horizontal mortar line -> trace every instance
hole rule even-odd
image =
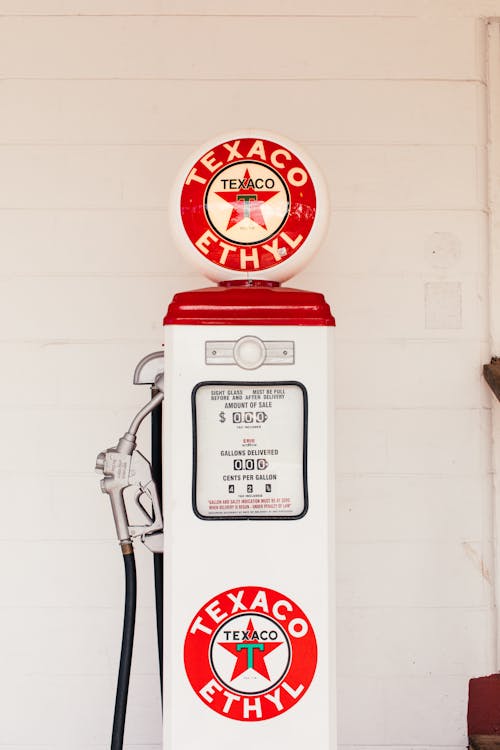
[[[472,344],[477,345],[477,347],[490,345],[489,331],[484,334],[484,338],[477,338],[477,335],[458,339],[454,336],[445,336],[444,332],[441,337],[432,337],[414,336],[406,337],[402,335],[384,336],[372,336],[366,337],[362,335],[358,336],[352,334],[347,338],[343,338],[337,335],[337,339],[342,344],[353,344],[361,347],[364,344],[378,345],[387,343],[400,345],[412,344],[434,344],[438,345],[447,344]],[[326,277],[321,273],[322,278]]]
[[[382,472],[378,473],[370,472],[347,472],[337,471],[336,481],[347,479],[370,480],[419,479],[427,479],[431,481],[438,479],[447,480],[455,480],[466,479],[488,481],[494,476],[494,471],[444,473],[440,472],[431,473],[427,472],[418,473],[414,472]],[[98,474],[95,473],[93,464],[91,460],[88,471],[78,471],[70,472],[62,470],[29,470],[23,469],[23,476],[32,478],[41,477],[48,480],[69,480],[90,481],[97,477],[96,482],[97,493],[101,496],[98,484]],[[6,466],[2,468],[2,476],[7,479],[19,479],[19,471]],[[110,443],[103,437],[102,444]],[[99,446],[96,446],[96,451],[99,451]]]
[[[410,605],[406,604],[380,605],[355,605],[337,604],[336,609],[346,611],[387,610],[396,612],[401,610],[410,612],[414,610],[430,609],[438,611],[458,610],[466,612],[475,613],[480,612],[486,614],[492,614],[491,608],[484,605],[475,606],[471,605]],[[119,603],[115,605],[92,605],[78,604],[70,605],[14,604],[12,605],[0,604],[0,612],[5,611],[18,610],[22,611],[34,609],[35,610],[81,610],[85,611],[96,610],[113,611],[118,610],[122,610],[123,605]],[[141,605],[141,612],[151,613],[155,611],[155,605],[152,603]]]
[[[416,480],[421,479],[432,481],[436,480],[451,481],[470,479],[470,480],[491,481],[494,477],[496,473],[492,470],[474,473],[465,473],[461,472],[445,474],[437,471],[435,473],[427,472],[418,473],[412,472],[405,473],[397,472],[381,472],[377,474],[372,471],[369,472],[347,473],[337,470],[336,479],[337,484],[342,480],[363,480],[372,481],[379,480],[388,481],[400,479],[412,479]]]
[[[145,331],[143,335],[138,334],[133,337],[107,336],[98,337],[61,335],[57,336],[46,334],[41,334],[37,337],[19,336],[4,337],[0,336],[0,343],[13,345],[24,344],[40,346],[60,346],[76,344],[81,345],[109,345],[116,344],[135,345],[139,342],[152,343],[158,336],[153,333]],[[367,339],[364,335],[357,336],[353,333],[346,337],[341,336],[342,329],[337,326],[336,339],[342,344],[353,344],[361,346],[366,343],[375,344],[381,343],[398,344],[464,344],[468,345],[473,344],[487,346],[491,345],[488,337],[478,339],[476,335],[462,336],[464,330],[452,329],[457,335],[446,334],[443,330],[440,335],[422,337],[424,336],[403,337],[402,335],[382,336],[375,334]],[[158,333],[163,330],[163,322],[159,320]],[[267,325],[265,329],[273,327]],[[235,322],[236,326],[241,324]]]
[[[2,140],[0,142],[0,148],[44,147],[81,148],[103,147],[108,148],[157,148],[194,147],[194,141],[158,141],[154,140],[142,141],[106,141],[92,140],[78,141],[42,140],[33,141],[29,140]],[[466,148],[486,149],[488,144],[475,141],[465,141],[451,143],[447,141],[377,141],[337,140],[333,141],[319,140],[301,140],[301,144],[308,146],[340,148],[348,147],[353,148],[441,148],[445,149]]]
[[[34,417],[35,415],[46,412],[56,416],[63,414],[70,416],[88,412],[97,413],[102,416],[106,415],[111,416],[116,415],[117,419],[121,416],[123,420],[127,421],[127,425],[123,425],[124,428],[128,426],[136,412],[144,405],[144,402],[149,402],[150,394],[150,384],[141,384],[144,396],[142,399],[138,396],[137,401],[128,404],[115,406],[94,405],[90,404],[78,406],[72,405],[64,406],[60,406],[56,404],[50,404],[46,406],[35,406],[21,407],[18,411],[23,414],[29,413]],[[8,415],[12,407],[3,405],[2,410],[4,417]],[[93,473],[94,466],[91,466],[91,477]],[[145,439],[149,439],[145,430]],[[103,442],[110,442],[105,438]],[[125,385],[134,385],[130,382]],[[126,420],[129,414],[131,419]],[[139,389],[136,393],[140,394]],[[119,436],[115,436],[117,440]]]
[[[94,672],[76,671],[70,670],[62,672],[51,669],[47,669],[43,671],[21,671],[18,660],[15,673],[16,677],[21,680],[37,679],[66,678],[103,679],[108,680],[110,676],[114,678],[116,674],[116,669],[110,668],[110,672],[98,671]],[[146,671],[134,666],[134,676],[158,679],[158,671]],[[3,660],[3,674],[8,673],[5,664],[5,660]],[[440,676],[453,676],[441,673],[440,672]],[[17,746],[9,745],[10,749]],[[127,742],[127,748],[131,747]],[[19,747],[25,747],[23,744]]]
[[[132,411],[137,410],[143,404],[131,400],[130,403],[111,405],[86,403],[88,404],[73,404],[61,405],[53,402],[44,404],[41,403],[29,405],[21,408],[34,414],[50,410],[51,414],[60,412],[65,413],[71,413],[86,412],[90,411],[95,412],[113,414],[131,414],[130,421],[132,421]],[[151,384],[134,384],[130,382],[125,382],[124,386],[135,385],[139,385],[144,388],[145,400],[149,395],[149,388]],[[0,405],[4,415],[8,413],[12,410],[12,405],[7,403]],[[135,393],[142,393],[139,389]],[[131,374],[133,374],[133,368],[131,368]]]
[[[444,539],[438,542],[434,542],[430,539],[421,538],[419,539],[412,539],[401,537],[400,542],[406,545],[417,545],[428,548],[430,545],[439,544],[448,547],[453,544],[453,540],[448,540]],[[381,539],[374,542],[366,541],[362,540],[350,542],[342,542],[341,544],[346,545],[350,544],[355,545],[378,544],[383,545],[390,545],[395,543],[395,540],[388,538],[379,538]],[[459,547],[463,547],[463,543],[454,545],[458,552]],[[26,540],[19,540],[24,544]],[[344,604],[345,609],[349,607]]]
[[[475,336],[455,337],[448,336],[436,337],[415,337],[403,338],[402,336],[372,337],[371,338],[357,337],[353,335],[348,338],[344,338],[337,332],[336,340],[338,345],[355,345],[361,348],[364,344],[379,345],[437,345],[435,346],[452,345],[477,346],[477,351],[480,352],[481,347],[490,347],[490,339],[483,334],[486,337],[479,339]]]
[[[137,206],[131,207],[108,206],[104,207],[84,207],[75,205],[67,207],[59,206],[40,207],[32,206],[19,207],[13,206],[6,206],[0,207],[0,214],[4,211],[11,212],[36,211],[53,213],[54,212],[64,212],[85,211],[98,213],[107,212],[123,211],[140,212],[144,211],[153,213],[159,212],[168,213],[167,205],[168,201],[166,198],[165,205],[144,207]],[[375,211],[378,209],[372,209]]]
[[[115,677],[116,673],[116,669],[110,668],[109,672],[100,671],[92,672],[78,671],[68,670],[64,672],[48,669],[44,671],[21,671],[18,666],[14,675],[21,680],[39,679],[45,676],[47,678],[72,678],[81,677],[85,679],[99,679]],[[406,677],[413,678],[422,678],[429,677],[429,670],[422,666],[420,671],[416,670],[409,675],[404,672],[399,672],[393,671],[386,673],[382,672],[370,671],[358,674],[353,672],[338,672],[339,678],[362,677],[370,679],[395,677],[394,678]],[[143,678],[153,678],[158,679],[158,671],[138,669],[134,667],[134,674]],[[439,678],[452,678],[469,677],[468,672],[454,672],[448,671],[439,671]],[[3,675],[7,672],[3,666]],[[131,747],[127,742],[127,748]],[[387,745],[384,750],[388,750]]]
[[[487,272],[469,270],[460,272],[456,274],[448,274],[445,268],[445,273],[441,273],[437,270],[433,271],[421,271],[413,273],[396,272],[392,273],[375,273],[337,272],[333,271],[328,274],[321,274],[321,272],[317,272],[323,278],[337,281],[342,280],[369,280],[374,282],[386,280],[391,281],[399,280],[408,281],[423,281],[434,283],[454,284],[472,280],[473,279],[484,282],[489,278]],[[302,274],[314,275],[314,271],[301,271]],[[11,277],[16,277],[14,273]]]
[[[42,213],[147,213],[164,213],[167,217],[169,213],[166,200],[165,206],[147,207],[118,206],[96,207],[87,207],[79,205],[67,207],[61,206],[46,207],[34,206],[17,206],[9,207],[0,205],[0,213],[21,213],[25,212]],[[489,217],[490,212],[487,207],[444,207],[440,208],[432,207],[382,207],[378,208],[334,206],[329,210],[333,216],[340,213],[401,213],[423,213],[436,214],[451,213],[484,214]]]
[[[244,76],[230,78],[216,76],[212,77],[202,76],[166,76],[162,75],[150,76],[105,75],[101,76],[75,76],[5,75],[0,73],[0,81],[11,82],[23,81],[40,83],[39,81],[61,83],[68,82],[160,82],[164,83],[173,82],[192,82],[193,84],[210,82],[219,83],[229,86],[235,82],[246,82],[293,83],[297,80],[314,83],[333,82],[343,82],[347,83],[358,82],[375,83],[379,82],[388,83],[434,83],[468,84],[479,85],[487,90],[487,81],[479,77],[450,77],[442,76],[430,77],[400,76],[396,77],[356,74],[352,76],[345,75],[323,75],[319,77],[310,74],[294,78],[270,77],[253,79]]]
[[[466,544],[474,544],[480,546],[484,543],[481,539],[427,539],[429,540],[402,538],[394,539],[381,538],[373,540],[361,540],[357,541],[349,540],[336,540],[337,547],[354,547],[361,546],[388,545],[395,546],[393,545],[430,546],[453,546],[458,548]],[[65,540],[51,540],[59,543]],[[36,543],[36,541],[31,540],[31,544]]]
[[[34,604],[20,604],[12,605],[0,604],[0,612],[3,610],[7,610],[18,609],[23,611],[28,609],[45,610],[61,609],[62,610],[103,610],[107,611],[110,610],[123,609],[123,605],[119,603],[115,605],[89,605],[83,604],[65,605],[56,604],[52,605]],[[141,605],[141,611],[148,610],[155,611],[156,608],[154,603]]]
[[[229,85],[233,83],[246,83],[253,82],[257,83],[318,82],[351,82],[355,81],[378,82],[400,82],[404,83],[419,82],[468,83],[480,84],[486,88],[487,84],[484,79],[477,77],[466,78],[462,77],[441,77],[423,76],[401,77],[368,77],[364,74],[354,75],[350,77],[342,76],[315,76],[259,77],[236,77],[230,78],[222,76],[193,76],[189,77],[181,76],[136,76],[132,77],[123,75],[93,76],[74,76],[56,77],[50,76],[0,75],[0,82],[5,81],[31,81],[35,82],[46,81],[68,82],[85,81],[94,82],[105,81],[142,82],[156,82],[208,83],[213,82]]]
[[[14,279],[52,279],[56,280],[67,279],[98,279],[121,278],[126,279],[133,278],[172,279],[198,279],[194,272],[183,275],[175,271],[171,272],[167,270],[157,271],[152,270],[147,272],[138,270],[139,271],[121,272],[116,273],[112,271],[105,272],[71,271],[73,272],[55,271],[52,273],[34,273],[24,272],[5,274],[0,274],[0,282],[7,282]],[[461,278],[470,275],[478,276],[471,271],[469,274],[461,274]],[[390,276],[388,278],[394,278]]]
[[[181,142],[161,142],[157,141],[131,142],[100,142],[96,141],[76,142],[52,141],[0,141],[0,148],[5,149],[11,149],[20,150],[26,148],[36,148],[45,149],[54,148],[73,149],[77,147],[84,149],[106,148],[116,150],[129,148],[149,150],[161,148],[176,148],[180,146],[194,148],[200,144],[195,140]],[[488,145],[486,141],[482,143],[474,142],[453,143],[445,142],[406,142],[384,141],[374,142],[354,141],[350,142],[332,141],[315,141],[303,140],[303,145],[334,149],[354,148],[373,149],[396,149],[401,151],[407,149],[422,149],[447,151],[461,149],[469,151],[475,151],[481,154],[486,153]]]
[[[453,412],[462,414],[469,412],[486,413],[488,416],[492,411],[492,407],[480,405],[478,406],[445,406],[427,405],[423,403],[413,406],[395,406],[382,404],[378,406],[339,406],[338,403],[334,405],[336,414],[346,414],[360,413],[373,415],[375,413],[382,412],[386,415],[390,412],[398,413],[403,412],[407,413],[436,412],[440,414]],[[38,407],[35,405],[27,407],[31,410],[36,411]],[[78,407],[67,406],[68,409],[72,408],[76,410]],[[59,408],[55,404],[52,408],[56,410]],[[478,379],[478,391],[480,384]]]
[[[138,269],[125,272],[101,271],[55,271],[51,273],[18,272],[4,273],[0,274],[0,283],[15,280],[66,280],[130,279],[173,279],[198,280],[198,276],[194,273],[181,275],[173,270],[143,271]],[[337,273],[333,271],[329,274],[321,274],[321,277],[333,280],[360,280],[381,281],[385,280],[426,281],[433,283],[458,283],[473,279],[481,281],[489,277],[485,272],[473,271],[464,271],[450,277],[443,278],[443,274],[438,271],[421,272],[409,274],[402,271],[398,273]],[[315,272],[311,271],[309,275],[313,276]]]
[[[144,13],[129,13],[125,12],[115,13],[87,13],[83,12],[65,13],[12,13],[4,12],[0,13],[0,19],[5,18],[84,18],[88,17],[95,18],[126,18],[130,17],[147,18],[200,18],[204,19],[211,18],[218,20],[225,17],[239,19],[267,19],[272,18],[280,20],[297,18],[326,19],[331,18],[342,19],[346,18],[355,20],[367,18],[372,19],[421,20],[428,20],[426,13],[406,15],[390,14],[345,14],[337,13],[329,14],[321,13],[317,14],[309,13],[273,13],[243,14],[222,12],[218,13],[202,13],[193,11],[181,13],[158,12]],[[457,18],[455,14],[450,14],[443,17]],[[476,17],[474,13],[470,17]]]
[[[344,361],[349,362],[349,357],[345,354],[346,348],[354,344],[359,352],[363,352],[363,346],[368,343],[377,347],[393,346],[402,347],[407,345],[413,347],[424,347],[430,349],[438,347],[444,351],[452,348],[473,350],[475,357],[471,366],[472,370],[476,367],[475,373],[479,379],[482,366],[487,363],[477,360],[483,356],[489,358],[489,350],[485,351],[489,345],[487,338],[479,341],[475,338],[434,338],[423,339],[419,338],[409,339],[374,338],[369,340],[365,339],[343,339],[337,336],[335,339],[337,347],[340,347]],[[344,368],[336,362],[335,369],[338,373]],[[6,343],[17,346],[18,342],[12,341]],[[423,369],[430,371],[430,365]],[[335,380],[340,379],[338,374]],[[402,351],[403,357],[406,352]],[[97,340],[96,344],[101,343]]]
[[[468,412],[490,412],[492,407],[481,404],[474,406],[464,406],[460,407],[454,406],[426,406],[423,404],[413,406],[396,406],[392,405],[387,407],[381,406],[340,406],[336,405],[335,409],[337,413],[342,412],[356,412],[371,413],[381,411],[385,412],[390,411],[400,412],[401,411],[414,411],[418,412],[425,411],[435,411],[446,412],[451,411],[463,413]],[[22,406],[16,407],[17,408],[22,408]],[[478,378],[478,384],[480,382]]]
[[[15,750],[15,748],[20,748],[20,750],[54,750],[54,744],[46,745],[46,744],[26,745],[26,743],[16,743],[9,742],[8,744],[2,743],[0,745],[4,750]],[[127,744],[127,750],[162,750],[163,745],[149,742],[145,744],[143,743]],[[109,746],[98,742],[91,742],[84,745],[72,745],[71,750],[108,750]],[[391,750],[391,747],[385,747],[385,750]],[[450,748],[450,750],[455,750],[455,748]],[[427,748],[422,749],[427,750]]]
[[[492,614],[491,606],[483,605],[478,606],[468,605],[434,605],[422,607],[421,605],[396,604],[390,605],[344,605],[338,604],[336,609],[343,610],[353,610],[358,611],[373,610],[377,611],[382,610],[396,611],[403,610],[412,611],[416,609],[432,609],[437,611],[453,609],[469,612],[479,612],[490,615]]]
[[[397,535],[388,536],[384,535],[377,536],[365,534],[356,538],[354,535],[344,534],[341,528],[337,539],[337,543],[346,545],[353,544],[383,544],[387,543],[392,544],[403,543],[429,545],[441,544],[446,545],[457,545],[461,546],[471,544],[481,544],[481,540],[478,540],[475,534],[471,540],[470,535],[454,530],[449,531],[448,536],[443,535],[439,536],[435,535],[427,534],[408,536],[402,532]],[[343,508],[337,508],[337,515],[345,516],[346,512],[351,513],[351,505],[357,505],[360,507],[371,507],[372,503],[376,506],[383,504],[384,500],[375,500],[371,499],[358,504],[346,499],[342,501]],[[348,528],[349,523],[342,521],[339,526]],[[489,499],[489,492],[486,496],[481,499],[485,504]],[[411,507],[417,507],[417,501],[413,501],[408,505]],[[433,505],[439,508],[439,503],[434,501]],[[6,537],[3,541],[9,541],[13,537]],[[30,539],[37,538],[31,535]],[[400,501],[402,505],[405,501]],[[26,537],[19,537],[23,539]]]
[[[337,541],[337,543],[346,546],[350,545],[387,544],[435,545],[450,545],[459,546],[465,543],[470,543],[480,544],[480,541],[468,541],[470,540],[458,541],[453,538],[448,539],[444,538],[439,540],[423,537],[414,538],[404,537],[400,537],[396,539],[388,537],[381,537],[376,539],[357,539]],[[119,549],[119,544],[115,538],[100,539],[82,538],[57,538],[48,536],[40,537],[18,536],[12,536],[8,537],[0,537],[0,542],[4,543],[30,543],[39,542],[45,544],[91,544],[100,543],[112,546],[114,548]],[[149,549],[144,547],[144,554],[147,555],[151,554]],[[140,539],[135,546],[136,550],[143,549],[139,544]]]
[[[88,338],[74,339],[70,340],[64,337],[49,340],[45,339],[0,339],[0,345],[15,345],[26,344],[31,346],[42,347],[81,345],[100,346],[111,346],[115,345],[122,346],[136,346],[141,343],[144,347],[156,345],[159,351],[163,346],[163,336],[160,328],[158,338],[150,337],[147,338],[139,336],[134,339],[124,339],[114,338],[92,339]]]
[[[420,404],[413,406],[366,406],[344,407],[335,406],[336,414],[373,414],[379,412],[385,415],[389,412],[409,412],[414,413],[431,412],[464,414],[468,413],[489,414],[491,407],[486,405],[468,406],[440,406]],[[98,411],[108,413],[120,412],[134,407],[133,402],[126,402],[122,404],[107,405],[102,403],[93,405],[92,403],[64,404],[52,403],[36,405],[23,402],[24,403],[3,404],[2,409],[4,414],[21,412],[42,413],[48,411],[55,415],[59,413]],[[125,385],[134,385],[132,382]],[[144,386],[149,384],[140,384]]]
[[[125,211],[136,212],[163,212],[167,213],[166,203],[169,201],[165,200],[165,206],[139,206],[121,207],[117,206],[95,207],[84,207],[75,205],[66,207],[56,206],[41,207],[31,206],[18,207],[14,206],[6,206],[0,207],[0,216],[2,212],[17,212],[36,211],[53,213],[56,212],[65,212],[84,211],[100,213],[105,212]],[[347,213],[357,213],[361,212],[370,213],[406,213],[410,212],[421,213],[441,213],[445,212],[454,213],[474,212],[489,215],[489,211],[487,207],[457,207],[453,208],[449,207],[437,208],[412,206],[401,208],[393,208],[375,207],[371,208],[354,206],[335,207],[333,214],[341,211]]]
[[[491,614],[491,608],[480,605],[476,606],[470,605],[412,605],[402,604],[384,605],[336,604],[337,610],[350,610],[359,611],[372,610],[376,611],[383,610],[391,610],[396,611],[403,610],[407,610],[411,611],[416,610],[456,610],[472,612],[483,612],[486,614]],[[46,610],[50,611],[55,610],[81,610],[91,612],[92,610],[101,611],[123,611],[123,603],[105,605],[91,604],[18,604],[4,604],[0,605],[0,612],[5,611],[18,610],[22,611],[31,610]],[[141,611],[148,610],[152,612],[155,611],[155,604],[141,604]]]
[[[110,537],[105,539],[97,538],[61,538],[46,536],[37,537],[21,536],[13,536],[9,537],[0,537],[0,542],[4,543],[16,543],[20,542],[32,544],[39,542],[45,544],[104,544],[109,545],[118,550],[119,548],[119,544],[115,538]],[[136,549],[142,549],[139,545],[139,540],[137,540],[137,545],[134,545]],[[145,548],[147,553],[150,554],[149,550]]]
[[[90,404],[86,409],[80,409],[70,404],[67,408],[68,419],[67,422],[69,425],[71,421],[70,417],[82,412],[88,412],[97,413],[102,416],[111,416],[116,415],[117,423],[121,416],[122,433],[123,433],[135,414],[145,403],[149,401],[150,391],[150,384],[141,385],[144,396],[142,399],[138,396],[137,401],[124,406],[117,406],[115,409],[104,407],[104,412],[101,407]],[[115,438],[115,443],[119,437],[120,426],[115,428],[110,436],[109,432],[104,433],[104,438],[96,443],[96,456],[99,448],[104,451],[104,443],[106,448]],[[90,482],[98,475],[94,473],[94,463],[91,459],[89,466],[89,473],[83,473],[77,472],[73,475],[65,474],[66,479],[69,475],[76,481],[86,480]],[[145,428],[143,436],[140,432],[140,442],[149,443],[150,439]],[[58,476],[41,473],[40,476],[46,476],[49,482]],[[53,405],[48,405],[47,410],[52,413],[59,408]],[[30,413],[34,416],[40,411],[39,407],[34,406]],[[5,416],[8,407],[0,406]],[[123,424],[127,421],[127,425]],[[102,443],[100,447],[98,443]]]
[[[128,349],[139,347],[159,351],[163,349],[163,326],[158,331],[158,336],[138,336],[134,339],[113,339],[109,338],[97,339],[82,338],[69,340],[64,338],[52,340],[42,339],[0,339],[0,345],[6,348],[24,348],[41,350],[59,347],[60,349],[73,347],[97,349],[118,347]],[[433,346],[441,347],[443,351],[450,347],[464,349],[468,349],[477,343],[476,339],[448,339],[444,341],[439,339],[429,339],[423,341],[416,339],[412,342],[416,345],[429,345],[429,350]],[[482,380],[482,366],[488,363],[478,355],[470,371],[477,376],[477,385],[485,389],[485,393],[489,393],[486,384]],[[387,342],[390,346],[393,342],[389,339],[376,339],[370,343],[376,343],[383,347]],[[490,350],[483,355],[485,360],[490,360]],[[343,342],[337,340],[337,345],[344,351]],[[480,408],[489,410],[491,406],[487,404]],[[351,410],[350,406],[344,406],[344,410]],[[339,376],[339,370],[337,366],[337,380]],[[0,399],[0,403],[4,403],[4,399]],[[22,408],[20,404],[18,408]]]
[[[479,85],[487,89],[487,81],[481,77],[413,76],[399,76],[395,77],[384,75],[377,76],[358,73],[351,75],[323,75],[319,77],[310,74],[296,77],[257,77],[237,76],[230,78],[219,76],[187,76],[145,75],[130,76],[124,74],[93,76],[73,75],[75,76],[30,75],[14,74],[8,75],[0,73],[0,81],[57,82],[176,82],[208,83],[207,82],[221,83],[228,86],[236,82],[267,82],[292,83],[298,80],[308,82],[343,82],[347,83],[360,82],[375,83],[379,82],[394,83],[446,83],[455,84],[459,83]]]
[[[30,545],[36,545],[47,544],[47,542],[70,546],[78,544],[87,545],[91,545],[95,547],[107,547],[116,548],[117,551],[120,551],[120,544],[115,537],[110,535],[110,537],[97,539],[93,538],[82,539],[82,540],[75,538],[62,538],[48,537],[42,538],[38,537],[29,539]],[[16,539],[6,538],[3,539],[4,542],[15,543],[21,539],[28,541],[28,537],[20,537]],[[149,550],[144,546],[145,553],[151,554]],[[137,549],[142,549],[139,544],[135,545]],[[99,493],[103,495],[105,493]]]
[[[352,610],[361,612],[366,610],[383,611],[389,610],[393,611],[434,610],[440,611],[457,610],[468,612],[478,612],[490,615],[492,610],[482,605],[476,606],[455,604],[443,605],[430,604],[426,605],[390,604],[375,605],[367,604],[346,604],[336,603],[336,609],[344,611]],[[94,604],[34,604],[1,604],[0,612],[15,610],[23,611],[30,610],[59,610],[108,611],[113,612],[123,610],[123,605],[120,601],[115,604],[104,605]],[[141,612],[147,609],[147,614],[154,612],[155,606],[153,602],[149,604],[145,604],[140,607]],[[119,544],[116,549],[119,553]]]
[[[428,473],[403,472],[385,472],[374,473],[373,471],[367,472],[346,472],[337,470],[336,475],[336,479],[361,479],[365,480],[380,479],[393,479],[426,478],[430,480],[434,480],[438,478],[445,480],[452,479],[463,479],[467,478],[471,479],[488,480],[495,474],[492,470],[484,471],[447,473],[445,472]],[[18,475],[14,472],[12,472],[13,477]],[[85,473],[80,476],[87,476]],[[54,474],[55,478],[59,475]]]
[[[51,404],[44,406],[21,406],[16,410],[13,406],[3,405],[2,410],[4,417],[11,412],[29,413],[33,416],[47,412],[54,416],[63,414],[67,415],[92,412],[110,416],[115,415],[118,417],[124,414],[128,414],[132,410],[144,404],[139,402],[113,406],[85,404],[75,406],[71,405],[61,406],[57,404]],[[145,396],[144,400],[149,401],[149,393],[148,386],[151,384],[140,384]],[[131,412],[130,422],[134,416]],[[125,385],[135,385],[129,382]],[[135,392],[141,393],[139,389]],[[74,473],[79,475],[79,472]]]
[[[107,346],[115,344],[122,345],[135,345],[139,342],[145,345],[152,345],[158,338],[154,336],[147,336],[135,338],[113,338],[105,337],[97,339],[87,337],[75,338],[63,337],[57,338],[49,337],[44,337],[33,339],[29,338],[9,339],[4,339],[0,338],[0,344],[20,345],[19,344],[35,345],[38,347],[44,347],[74,345],[92,345]]]
[[[361,274],[333,271],[327,274],[312,271],[302,275],[301,288],[307,279],[313,279],[320,276],[324,280],[322,287],[328,282],[371,281],[375,284],[379,283],[400,281],[414,283],[424,282],[448,285],[462,284],[466,286],[468,282],[478,281],[477,291],[481,291],[488,276],[484,272],[474,271],[465,271],[459,274],[443,278],[439,273],[430,273],[420,272],[410,275],[402,273]],[[143,273],[136,271],[124,274],[114,274],[106,272],[102,275],[103,279],[115,278],[120,279],[142,279],[159,278],[160,280],[183,281],[187,283],[196,282],[207,282],[206,277],[199,276],[194,273],[181,274],[167,270],[163,271]],[[448,328],[444,326],[431,327],[424,329],[434,335],[441,329],[443,337],[449,336],[450,339],[455,339],[459,333],[463,335],[466,328],[465,324],[460,329]],[[77,280],[81,278],[98,279],[100,274],[87,273],[82,274],[64,273],[60,275],[56,272],[53,276],[41,277],[58,279],[65,278]],[[477,306],[481,310],[485,305],[484,301],[479,300]],[[14,275],[4,278],[7,280],[23,276],[24,274]],[[296,283],[291,285],[281,285],[285,287],[296,288]],[[478,341],[488,342],[487,337]],[[410,335],[406,340],[415,340]],[[27,274],[28,278],[32,274]],[[421,340],[426,340],[423,336]],[[450,333],[446,333],[447,329]]]
[[[436,669],[430,663],[427,667],[423,663],[417,670],[414,666],[412,673],[394,670],[383,672],[384,665],[378,672],[371,669],[365,672],[360,669],[356,670],[351,667],[351,671],[338,669],[336,673],[338,682],[347,679],[352,680],[356,679],[360,680],[365,679],[370,681],[381,680],[392,680],[397,681],[402,679],[417,680],[436,679],[437,672],[440,679],[462,681],[470,679],[470,670],[455,671]],[[379,746],[386,750],[406,748],[410,750],[446,750],[448,748],[462,750],[467,746],[439,746],[428,744],[420,746],[413,743],[409,745],[391,745]],[[338,750],[344,750],[352,747],[359,750],[360,745],[344,745],[338,744]],[[370,745],[368,750],[376,750],[377,746]],[[67,676],[74,677],[73,673],[69,672]],[[366,750],[367,746],[363,745],[361,750]]]

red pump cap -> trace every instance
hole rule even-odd
[[[285,287],[281,287],[275,282],[251,280],[225,282],[215,287],[210,287],[176,294],[170,304],[163,325],[262,325],[335,326],[335,320],[322,294]]]

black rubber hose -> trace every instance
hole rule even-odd
[[[153,557],[154,569],[157,639],[159,663],[160,687],[163,706],[163,566],[164,558],[162,553],[154,553]],[[151,417],[151,456],[152,476],[155,483],[160,505],[163,511],[162,494],[162,408],[161,404],[153,410]],[[152,393],[153,398],[157,391],[154,387]]]
[[[124,544],[122,547],[125,571],[125,602],[121,653],[115,704],[111,746],[111,750],[122,750],[123,744],[129,685],[134,638],[137,592],[137,584],[135,560],[132,544]]]
[[[160,686],[162,705],[163,707],[163,554],[154,553],[154,569],[155,591],[156,611],[157,633],[159,664]]]

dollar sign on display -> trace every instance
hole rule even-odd
[[[225,413],[221,411],[219,414],[219,420],[222,424],[223,423],[226,421]]]

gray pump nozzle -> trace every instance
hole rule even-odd
[[[160,507],[152,476],[150,463],[136,449],[136,436],[139,426],[147,415],[162,402],[164,394],[160,391],[141,409],[132,422],[129,429],[119,440],[116,446],[98,454],[96,461],[96,469],[105,475],[100,484],[102,492],[109,495],[118,539],[122,546],[130,542],[132,536],[140,536],[145,543],[148,534],[154,534],[154,548],[161,544],[157,534],[163,529]],[[152,503],[154,518],[150,518],[151,523],[147,526],[130,527],[124,499],[124,491],[129,487],[135,487],[137,502],[143,511],[143,506],[140,502],[140,497],[145,494]]]

